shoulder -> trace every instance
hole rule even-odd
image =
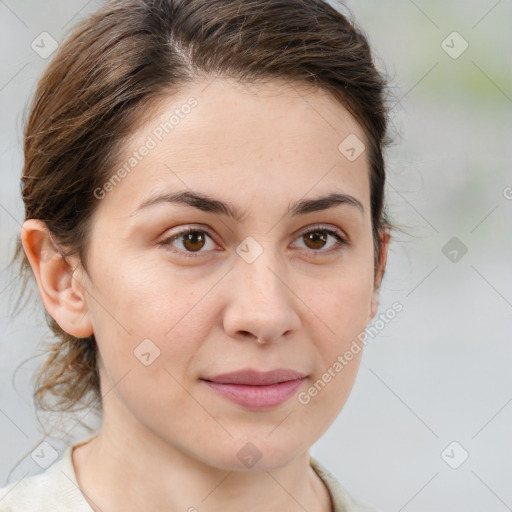
[[[83,512],[91,512],[91,509],[85,500],[77,484],[71,457],[71,447],[67,447],[62,457],[42,473],[21,479],[0,489],[0,512],[34,512],[38,511],[53,512],[62,511]]]
[[[310,463],[312,467],[327,487],[334,505],[334,512],[381,512],[381,511],[368,505],[356,500],[345,490],[334,476],[317,460],[314,457],[310,456]]]

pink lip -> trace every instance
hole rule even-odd
[[[262,409],[276,407],[290,398],[298,389],[305,378],[304,374],[295,371],[283,369],[278,369],[270,372],[258,372],[251,370],[246,370],[220,375],[206,379],[201,379],[212,389],[232,401],[242,406],[254,409]]]

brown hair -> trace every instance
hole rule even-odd
[[[111,2],[77,25],[58,51],[40,80],[34,96],[24,134],[25,159],[22,179],[22,192],[26,217],[43,220],[65,256],[77,254],[86,273],[90,221],[98,200],[92,192],[106,182],[113,173],[127,137],[152,114],[160,99],[196,79],[217,76],[235,79],[243,83],[276,79],[313,84],[331,93],[355,118],[364,130],[370,165],[371,207],[376,269],[381,255],[380,232],[391,227],[384,210],[385,170],[383,152],[389,142],[387,134],[386,81],[374,64],[368,42],[362,30],[323,0],[124,0]],[[34,398],[39,409],[63,411],[94,405],[101,410],[95,338],[76,338],[63,331],[54,319],[45,311],[47,322],[56,339],[48,350],[47,359],[36,377]],[[16,250],[12,262],[19,260],[23,295],[31,275],[31,268],[18,235]]]

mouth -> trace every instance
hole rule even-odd
[[[243,370],[201,379],[209,388],[226,399],[250,409],[267,409],[276,407],[287,401],[296,392],[306,379],[306,375],[298,371],[285,369],[279,369],[268,372],[260,372],[252,370]]]

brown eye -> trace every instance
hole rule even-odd
[[[309,248],[317,250],[322,248],[326,244],[328,236],[324,232],[316,231],[314,232],[310,232],[304,235],[303,236],[306,244]]]
[[[317,227],[303,234],[299,238],[299,240],[303,240],[305,248],[317,253],[327,253],[334,252],[339,249],[348,244],[348,242],[335,230],[321,227]],[[334,238],[336,242],[328,246],[328,245],[329,237]],[[331,250],[334,246],[335,248]]]
[[[200,250],[205,244],[205,238],[204,233],[199,231],[194,231],[196,232],[191,232],[184,235],[183,242],[183,246],[188,250],[194,252]]]
[[[163,240],[160,244],[172,252],[187,256],[195,256],[195,253],[207,252],[208,249],[215,249],[216,245],[206,231],[190,228],[171,236]],[[207,248],[209,240],[211,245]]]

